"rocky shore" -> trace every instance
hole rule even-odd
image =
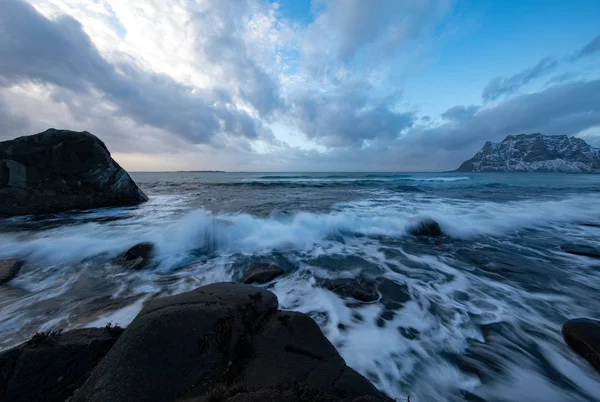
[[[125,330],[109,325],[105,328],[80,329],[64,333],[56,332],[37,334],[27,342],[0,354],[0,401],[65,401],[198,401],[392,401],[365,378],[349,367],[310,317],[301,313],[278,311],[277,297],[267,290],[246,284],[218,283],[199,288],[190,292],[151,301]]]

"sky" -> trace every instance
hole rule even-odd
[[[230,171],[444,171],[454,169],[480,149],[486,141],[499,141],[511,134],[540,132],[549,135],[574,135],[600,148],[600,0],[471,0],[168,0],[0,0],[0,141],[53,128],[91,132],[104,141],[115,159],[129,171],[225,170]]]

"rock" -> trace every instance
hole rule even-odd
[[[558,172],[581,173],[600,173],[600,149],[592,147],[580,138],[563,135],[555,135],[549,136],[535,133],[529,134],[508,135],[501,143],[486,142],[480,151],[472,158],[461,165],[456,171],[461,172]]]
[[[443,234],[439,225],[435,220],[427,218],[428,219],[424,219],[409,227],[408,231],[411,235],[415,236],[424,237],[438,237],[443,235]]]
[[[263,289],[244,284],[220,283],[202,287],[190,292],[153,300],[140,312],[82,387],[73,397],[72,402],[85,401],[206,401],[227,400],[234,401],[283,400],[281,396],[292,395],[298,386],[332,395],[331,401],[371,395],[374,401],[389,400],[368,381],[346,365],[344,361],[311,318],[303,314],[277,312],[278,303],[274,294]]]
[[[22,261],[15,259],[9,259],[5,260],[0,260],[0,284],[4,284],[12,279],[17,275],[20,270],[22,266]]]
[[[37,334],[29,341],[0,354],[0,400],[16,402],[44,401],[53,402],[65,401],[83,384],[99,361],[110,349],[122,331],[117,328],[76,329],[65,333],[56,332],[41,334]]]
[[[379,300],[379,294],[374,283],[363,278],[349,278],[329,279],[317,278],[317,282],[322,286],[326,287],[329,290],[343,297],[353,298],[359,301],[366,302],[373,302]]]
[[[256,264],[251,267],[250,271],[246,274],[242,280],[243,283],[248,284],[256,283],[263,284],[271,281],[277,277],[284,274],[283,269],[276,265],[272,264]]]
[[[573,350],[589,362],[596,370],[600,372],[600,321],[584,318],[580,318],[567,321],[562,328],[562,334],[565,341]]]
[[[123,267],[123,268],[135,270],[140,270],[148,266],[153,256],[155,247],[153,243],[147,242],[143,242],[132,247],[114,259],[114,263]]]
[[[318,284],[343,297],[351,298],[363,302],[372,302],[380,300],[386,309],[391,310],[396,310],[401,308],[403,304],[411,299],[408,289],[405,285],[398,284],[390,279],[384,278],[380,278],[375,281],[362,277],[356,278],[344,278],[332,279],[316,278]]]
[[[104,207],[127,206],[136,205],[148,200],[145,194],[140,190],[127,173],[111,157],[104,143],[90,133],[50,129],[42,133],[0,142],[0,214],[12,216],[18,215],[56,213],[76,209],[80,210]]]
[[[596,249],[593,247],[585,245],[565,245],[561,247],[562,251],[566,252],[566,253],[594,258],[600,258],[600,250]]]
[[[379,278],[377,281],[377,288],[381,294],[381,302],[387,310],[397,310],[403,307],[405,303],[411,300],[411,297],[407,286],[403,284],[399,284],[387,278]]]

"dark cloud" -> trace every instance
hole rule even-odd
[[[501,103],[494,107],[481,110],[470,119],[450,122],[434,128],[413,128],[403,137],[407,144],[423,145],[450,150],[457,150],[480,145],[487,140],[499,140],[507,135],[526,132],[539,132],[549,135],[567,134],[571,135],[593,126],[600,125],[600,80],[581,81],[558,85],[536,93],[517,96]]]
[[[466,107],[462,105],[457,105],[447,110],[441,114],[441,117],[448,120],[464,120],[472,118],[476,114],[479,109],[479,107],[475,105],[468,106]]]
[[[101,56],[77,21],[70,17],[62,17],[56,20],[50,20],[41,15],[30,5],[20,0],[4,0],[0,17],[0,84],[9,85],[26,82],[50,84],[79,93],[89,94],[92,90],[101,91],[103,99],[114,103],[118,109],[115,113],[129,117],[141,125],[148,125],[182,135],[190,141],[196,143],[209,143],[216,134],[224,133],[251,138],[259,137],[260,124],[245,112],[226,105],[228,98],[227,93],[216,91],[199,91],[179,83],[167,75],[148,72],[130,64],[111,64]],[[268,106],[260,107],[266,110]]]
[[[555,58],[549,57],[545,57],[538,62],[535,66],[526,69],[512,76],[503,78],[495,78],[491,80],[483,90],[482,99],[487,102],[495,100],[504,95],[512,94],[518,91],[523,86],[542,76],[546,75],[553,71],[558,67],[559,63]]]
[[[372,100],[367,97],[371,90],[366,83],[351,83],[326,92],[308,91],[301,94],[296,94],[290,100],[290,109],[295,123],[308,137],[324,145],[332,147],[362,147],[365,140],[384,139],[392,140],[398,137],[402,130],[411,127],[415,119],[414,114],[397,111],[393,109],[388,97]]]
[[[592,40],[578,52],[576,54],[574,57],[575,59],[593,54],[599,52],[600,52],[600,35],[599,35]]]

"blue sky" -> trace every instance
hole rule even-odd
[[[455,30],[445,35],[436,44],[428,66],[406,83],[406,97],[421,105],[434,115],[456,104],[478,104],[482,102],[481,95],[482,90],[491,78],[509,75],[533,65],[546,56],[564,57],[579,49],[599,34],[600,2],[596,1],[528,1],[480,1],[459,3],[453,15]]]
[[[5,139],[54,127],[91,131],[105,141],[118,161],[130,170],[162,170],[209,169],[263,171],[377,171],[433,171],[453,169],[489,140],[497,141],[510,134],[534,132],[580,136],[600,147],[600,1],[320,0],[230,0],[179,0],[175,3],[156,0],[5,0],[0,22],[0,134]]]

